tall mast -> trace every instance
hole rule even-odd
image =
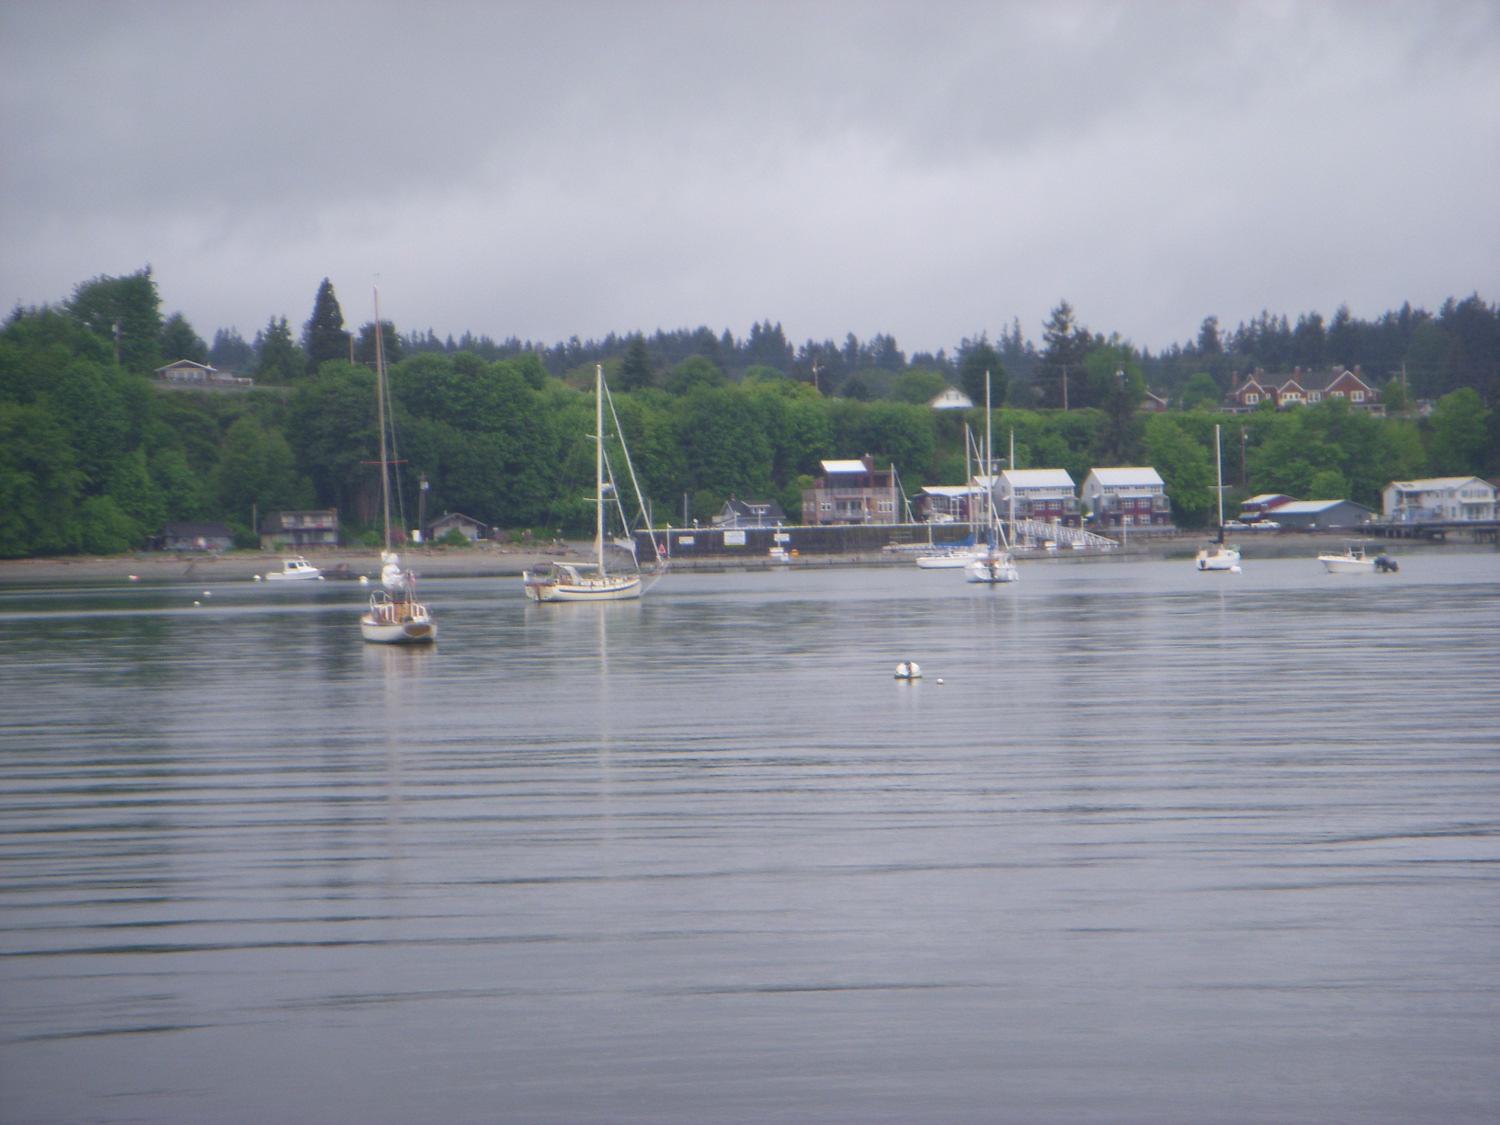
[[[596,494],[597,498],[595,551],[600,576],[604,577],[604,535],[605,513],[604,482],[603,413],[603,383],[602,364],[596,364]]]
[[[1220,425],[1216,424],[1215,429],[1216,481],[1218,528],[1218,537],[1221,544],[1224,540],[1224,533],[1222,467],[1220,439]]]
[[[990,373],[986,370],[986,423],[985,470],[987,479],[986,492],[986,508],[988,524],[988,538],[991,549],[995,549],[994,518],[994,487],[993,464],[992,429],[991,385]]]
[[[377,416],[378,421],[383,523],[383,540],[385,552],[389,552],[391,545],[389,482],[388,477],[389,467],[386,440],[385,407],[385,369],[383,347],[383,335],[379,308],[377,287],[374,291]]]

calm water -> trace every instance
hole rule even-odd
[[[358,640],[355,586],[0,590],[0,1120],[18,1122],[1297,1122],[1479,1122],[1500,1116],[1500,554],[1415,553],[1396,576],[1329,577],[1312,560],[1250,561],[1244,575],[1197,574],[1188,562],[1030,563],[1015,587],[969,587],[958,573],[898,569],[673,575],[637,605],[531,606],[514,580],[433,580],[426,589],[444,634],[435,652],[371,649]],[[921,662],[921,683],[891,678],[902,659]]]

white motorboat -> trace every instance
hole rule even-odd
[[[292,581],[321,580],[323,576],[322,570],[312,564],[301,555],[282,559],[282,570],[269,572],[263,577],[268,581]]]
[[[1396,572],[1399,568],[1398,564],[1383,552],[1372,558],[1368,556],[1363,542],[1348,542],[1342,552],[1321,554],[1317,557],[1327,572],[1338,574],[1363,574],[1372,573],[1378,570],[1382,572]]]
[[[430,644],[437,639],[437,627],[428,608],[416,599],[416,575],[402,567],[398,556],[392,549],[390,487],[390,475],[394,451],[388,452],[387,432],[385,363],[377,291],[375,298],[376,389],[381,481],[383,538],[381,590],[371,596],[369,604],[360,617],[361,635],[366,642],[385,644]]]
[[[1222,462],[1220,443],[1220,425],[1215,425],[1216,490],[1218,517],[1218,534],[1216,539],[1211,541],[1197,552],[1195,566],[1198,571],[1220,571],[1237,573],[1241,572],[1239,547],[1226,544],[1223,508]]]
[[[602,365],[596,365],[596,420],[595,431],[596,497],[596,529],[594,557],[590,562],[552,562],[523,572],[523,587],[527,596],[536,602],[574,602],[627,600],[640,598],[648,585],[637,562],[633,538],[614,541],[630,556],[630,569],[611,572],[606,563],[606,512],[612,503],[621,521],[627,523],[610,463],[605,451],[604,405],[608,398],[614,433],[619,441],[625,469],[632,483],[640,513],[645,513],[646,507],[625,447],[623,434],[604,380]],[[664,550],[658,546],[656,567],[652,574],[652,581],[661,576],[666,566]]]

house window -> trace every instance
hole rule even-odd
[[[1249,393],[1244,396],[1244,401],[1249,405],[1254,405],[1258,403],[1260,395],[1253,393]]]
[[[828,501],[823,501],[820,505],[820,510],[826,512],[832,510],[832,502]]]
[[[1357,402],[1363,402],[1365,398],[1364,392],[1356,390],[1357,391],[1352,392],[1351,397],[1352,401]]]

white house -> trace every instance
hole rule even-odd
[[[993,493],[999,511],[1008,517],[1013,507],[1015,519],[1034,519],[1077,527],[1080,522],[1076,484],[1065,469],[1006,469],[993,478],[975,478],[981,483],[993,479]]]
[[[1083,493],[1099,531],[1124,527],[1172,527],[1170,504],[1162,478],[1153,467],[1110,467],[1093,469],[1084,482]]]
[[[1470,476],[1435,478],[1390,482],[1382,492],[1383,518],[1393,522],[1469,521],[1485,521],[1497,519],[1497,488],[1482,479]]]
[[[973,401],[959,389],[949,386],[928,402],[931,408],[940,410],[957,409],[971,409],[974,405]]]

